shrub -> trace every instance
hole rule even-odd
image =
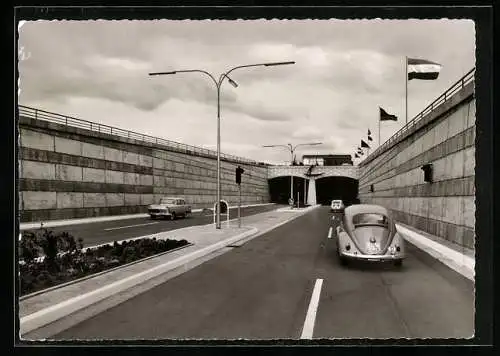
[[[57,234],[46,229],[41,232],[24,232],[20,242],[20,257],[26,262],[19,265],[21,295],[23,295],[95,273],[160,253],[173,248],[187,244],[186,240],[181,241],[156,239],[142,239],[125,241],[122,245],[116,242],[104,245],[94,249],[87,249],[85,253],[82,252],[83,242],[81,238],[76,241],[73,236],[66,232]],[[43,264],[35,261],[41,251],[46,255]]]
[[[39,255],[39,250],[37,242],[37,237],[35,233],[29,232],[25,232],[22,236],[20,243],[20,256],[24,261],[25,263],[29,264],[33,262]]]

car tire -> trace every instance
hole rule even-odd
[[[156,220],[156,217],[154,216],[150,216],[151,221],[152,220]]]
[[[402,260],[398,260],[394,262],[394,265],[397,267],[402,267],[403,262]]]
[[[345,257],[339,256],[339,260],[341,265],[344,266],[346,266],[348,263],[347,259]]]
[[[175,220],[176,219],[176,215],[173,211],[171,214],[171,220]]]
[[[339,250],[338,249],[337,247],[337,253],[338,259],[339,261],[342,266],[346,266],[348,261],[347,260],[346,258],[341,255]]]

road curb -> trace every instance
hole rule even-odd
[[[397,230],[401,233],[406,240],[417,247],[446,265],[471,281],[475,281],[475,259],[452,249],[444,245],[430,239],[421,234],[398,223],[396,223]]]
[[[200,249],[189,254],[138,273],[118,281],[109,284],[87,293],[74,297],[52,306],[28,315],[20,319],[20,337],[25,334],[45,326],[58,320],[68,315],[79,311],[103,300],[111,296],[126,290],[178,267],[203,257],[249,236],[258,233],[258,228],[252,228],[247,231]]]

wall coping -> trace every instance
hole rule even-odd
[[[101,132],[79,127],[72,126],[40,119],[30,117],[19,114],[19,126],[39,128],[85,136],[111,141],[119,142],[134,145],[159,149],[167,151],[185,154],[212,159],[217,159],[214,155],[209,153],[205,153],[189,149],[183,146],[190,147],[179,143],[180,147],[173,147],[157,143],[145,141],[138,139],[115,135],[109,133]],[[242,161],[235,159],[224,157],[222,153],[220,159],[222,161],[244,165],[258,167],[268,167],[269,165],[265,163]]]

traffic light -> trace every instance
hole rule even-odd
[[[244,173],[244,169],[242,169],[239,165],[236,169],[236,182],[237,184],[241,184],[241,174]]]

